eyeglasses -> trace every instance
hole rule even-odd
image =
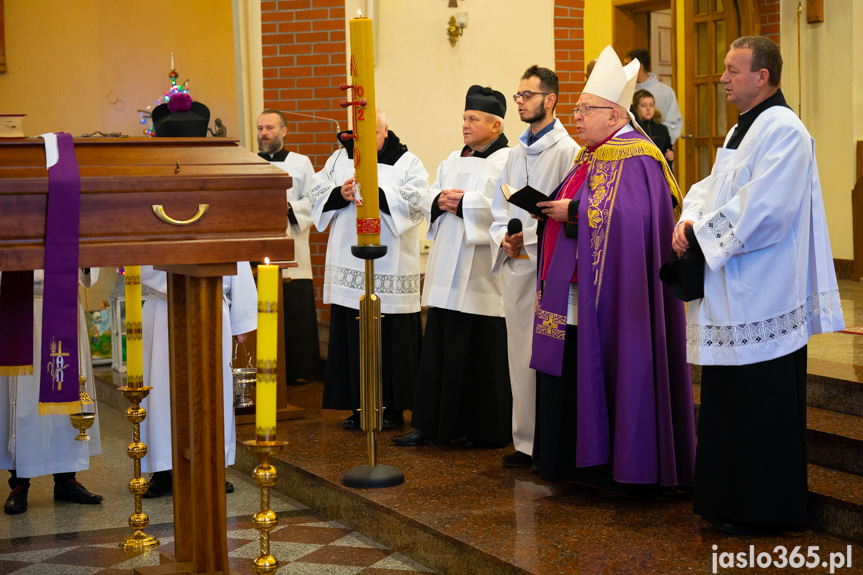
[[[540,92],[535,92],[528,90],[522,92],[518,92],[512,96],[514,102],[517,102],[520,97],[526,102],[530,100],[533,96],[538,95],[549,95],[552,93]]]
[[[583,117],[589,115],[593,110],[598,109],[614,109],[613,107],[601,106],[576,105],[573,111],[573,116],[574,116],[580,113]]]

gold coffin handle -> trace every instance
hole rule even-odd
[[[162,205],[152,205],[153,212],[160,220],[166,223],[180,226],[192,224],[202,218],[209,208],[209,204],[199,204],[197,213],[188,220],[177,220],[172,218],[166,214]]]

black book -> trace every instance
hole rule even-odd
[[[502,184],[501,188],[506,200],[515,205],[533,214],[542,219],[547,219],[542,210],[536,204],[540,202],[548,201],[550,198],[538,190],[528,185],[516,190],[506,184]]]

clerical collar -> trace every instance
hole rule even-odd
[[[622,127],[621,130],[618,130],[611,134],[604,140],[600,143],[594,146],[586,146],[586,153],[592,153],[596,151],[600,147],[615,137],[623,131]]]
[[[740,114],[737,126],[734,131],[726,146],[727,149],[737,149],[742,141],[744,137],[759,115],[766,110],[775,106],[783,106],[790,109],[781,91],[777,89],[776,93],[761,102],[749,110]]]
[[[408,151],[407,146],[403,144],[395,133],[390,129],[382,147],[378,152],[378,164],[393,165]]]
[[[462,150],[461,156],[465,157],[466,153],[470,150],[471,153],[466,156],[470,157],[487,158],[497,151],[508,146],[508,140],[504,134],[502,134],[482,148],[477,150],[471,150],[469,146],[464,146]]]
[[[270,154],[262,152],[258,152],[258,156],[271,162],[283,162],[287,157],[289,153],[288,150],[283,147],[283,148],[274,154]]]
[[[550,123],[542,129],[536,134],[530,131],[527,138],[527,146],[530,146],[552,130],[557,119],[553,119],[551,123]]]

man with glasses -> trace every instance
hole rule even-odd
[[[691,383],[685,356],[684,307],[658,279],[660,265],[671,250],[670,232],[674,229],[674,198],[680,203],[680,193],[659,148],[630,124],[629,109],[639,64],[623,67],[610,45],[602,52],[576,106],[575,123],[583,145],[575,167],[547,201],[537,203],[547,217],[540,234],[531,366],[539,372],[537,446],[543,481],[583,483],[622,497],[658,494],[660,487],[692,486],[695,443]]]
[[[536,222],[528,212],[507,202],[501,190],[502,183],[518,190],[527,185],[547,194],[555,188],[570,169],[579,147],[560,122],[554,116],[559,90],[558,78],[552,70],[534,65],[525,71],[513,100],[517,105],[519,117],[529,126],[519,138],[518,145],[512,149],[497,183],[492,205],[493,222],[490,229],[494,274],[500,274],[502,278],[510,379],[513,399],[512,434],[515,452],[504,456],[503,462],[506,467],[531,467],[533,458],[536,391],[536,374],[529,366],[534,301],[530,294],[534,291],[537,249]]]

